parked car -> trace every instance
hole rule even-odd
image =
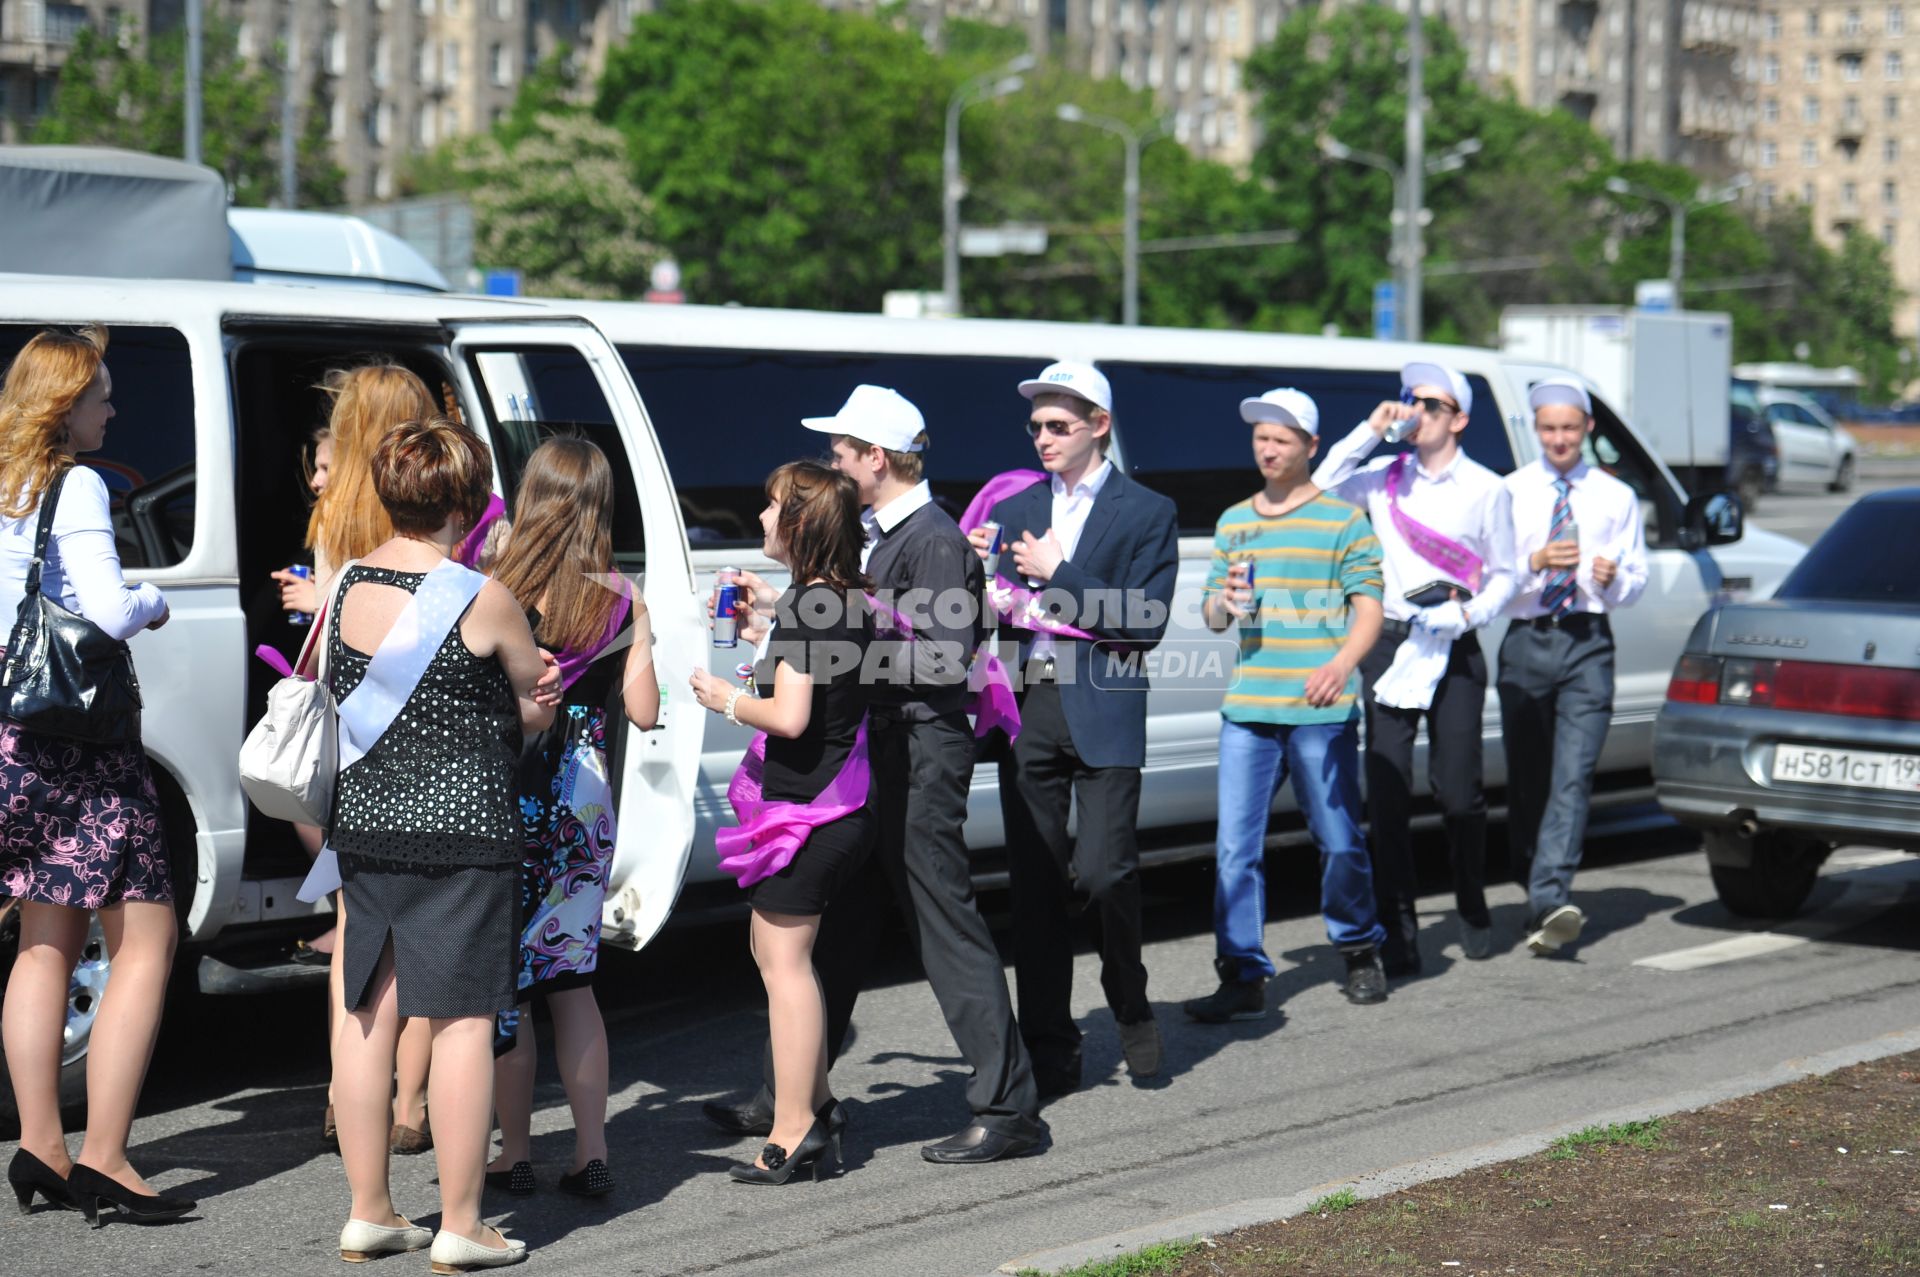
[[[1750,406],[1770,427],[1779,447],[1778,486],[1819,487],[1838,493],[1850,490],[1855,479],[1858,444],[1852,435],[1838,425],[1821,405],[1803,393],[1738,379],[1732,383],[1733,404]]]
[[[1865,843],[1920,854],[1920,553],[1920,487],[1875,493],[1858,501],[1818,540],[1770,600],[1728,605],[1702,616],[1676,666],[1655,729],[1653,768],[1658,800],[1679,820],[1700,829],[1720,900],[1736,914],[1761,917],[1789,917],[1804,904],[1821,863],[1837,843]]]
[[[1724,478],[1727,487],[1738,494],[1747,513],[1755,511],[1763,494],[1774,489],[1778,480],[1780,462],[1777,439],[1764,414],[1751,402],[1742,403],[1737,397],[1730,405],[1730,439],[1729,459]]]

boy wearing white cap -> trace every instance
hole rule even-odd
[[[831,436],[831,464],[859,485],[867,537],[862,563],[882,604],[898,611],[912,626],[911,640],[901,638],[884,612],[876,621],[875,670],[883,680],[873,688],[869,715],[870,801],[880,824],[874,860],[904,910],[931,987],[962,1055],[974,1070],[966,1092],[974,1117],[959,1133],[921,1149],[925,1161],[948,1164],[981,1163],[1038,1151],[1045,1137],[1032,1070],[1018,1030],[1000,958],[975,900],[964,828],[975,756],[973,728],[964,710],[971,657],[985,638],[982,562],[950,516],[934,503],[923,469],[928,439],[920,409],[892,389],[861,384],[834,416],[803,418],[805,427]],[[827,1010],[829,1051],[836,1056],[859,993],[885,889],[859,883],[829,910],[815,957]],[[709,1105],[708,1116],[729,1131],[758,1132],[761,1110],[772,1111],[765,1091],[746,1105]]]
[[[1218,522],[1202,614],[1212,630],[1238,632],[1237,677],[1224,698],[1219,750],[1215,909],[1217,992],[1183,1007],[1190,1017],[1210,1024],[1264,1017],[1264,984],[1276,971],[1264,948],[1265,902],[1264,853],[1273,796],[1288,779],[1322,856],[1322,909],[1329,939],[1346,957],[1346,996],[1360,1005],[1385,1001],[1386,983],[1378,948],[1386,934],[1378,919],[1367,845],[1360,831],[1357,666],[1380,634],[1382,585],[1380,547],[1362,510],[1321,493],[1309,479],[1320,414],[1311,397],[1284,387],[1241,402],[1241,418],[1253,427],[1253,454],[1265,484],[1260,493],[1225,510]]]
[[[1506,478],[1513,511],[1519,580],[1499,658],[1498,688],[1509,777],[1511,850],[1515,875],[1529,892],[1528,947],[1536,954],[1554,954],[1578,937],[1585,916],[1569,899],[1572,879],[1581,857],[1593,777],[1612,716],[1615,652],[1607,613],[1635,603],[1647,581],[1647,563],[1641,505],[1631,487],[1585,461],[1582,451],[1593,428],[1590,397],[1579,380],[1557,376],[1537,383],[1528,395],[1542,456]]]
[[[1130,1074],[1149,1077],[1161,1068],[1161,1039],[1146,992],[1137,834],[1149,680],[1137,657],[1164,637],[1178,569],[1178,526],[1173,501],[1136,483],[1107,459],[1114,401],[1105,375],[1085,364],[1055,363],[1018,387],[1031,402],[1026,426],[1049,479],[996,503],[989,518],[1005,529],[1014,570],[1063,610],[1058,619],[1096,637],[1087,639],[1014,628],[1021,644],[1021,731],[1000,767],[1000,790],[1008,844],[1019,1021],[1042,1097],[1074,1090],[1081,1082],[1081,1033],[1072,1016],[1073,918],[1083,910],[1094,917],[1102,963],[1102,980]],[[1069,812],[1078,815],[1077,838],[1068,836]],[[974,547],[985,553],[985,533],[973,530]]]
[[[1403,401],[1386,401],[1330,451],[1312,479],[1319,488],[1367,510],[1382,547],[1385,619],[1380,640],[1361,662],[1366,736],[1367,799],[1377,900],[1388,935],[1382,951],[1387,975],[1416,973],[1423,966],[1418,946],[1417,885],[1410,834],[1413,744],[1423,716],[1429,730],[1429,782],[1442,814],[1449,843],[1462,950],[1470,960],[1492,956],[1491,920],[1484,893],[1487,810],[1482,785],[1482,716],[1488,680],[1486,662],[1474,631],[1500,613],[1512,595],[1514,553],[1510,495],[1498,475],[1470,459],[1458,444],[1472,410],[1472,386],[1456,368],[1421,360],[1402,369]],[[1414,443],[1413,452],[1363,463],[1390,430]]]

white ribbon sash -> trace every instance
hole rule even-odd
[[[343,773],[370,752],[400,713],[446,639],[488,578],[449,559],[428,572],[371,658],[362,681],[338,707],[339,741],[339,771]],[[324,846],[296,895],[309,904],[342,886],[337,857],[330,844]]]

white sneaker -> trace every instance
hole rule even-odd
[[[1542,919],[1539,927],[1528,936],[1527,945],[1534,954],[1543,955],[1555,953],[1578,938],[1584,924],[1584,915],[1578,907],[1568,904],[1549,911]]]
[[[527,1256],[527,1243],[521,1240],[510,1239],[497,1229],[491,1229],[505,1244],[504,1249],[497,1249],[442,1229],[433,1237],[430,1255],[432,1272],[442,1277],[483,1269],[510,1266],[524,1261]]]
[[[432,1230],[405,1222],[396,1227],[381,1226],[358,1219],[350,1219],[341,1232],[339,1240],[340,1259],[349,1263],[363,1263],[385,1254],[411,1252],[426,1248],[433,1242]]]

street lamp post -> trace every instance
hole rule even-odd
[[[967,106],[1018,91],[1023,85],[1022,75],[1037,63],[1030,53],[1014,59],[998,70],[971,78],[955,90],[948,103],[943,151],[943,302],[946,313],[953,316],[960,315],[960,202],[965,192],[960,166],[959,131],[961,113]]]
[[[1397,278],[1396,336],[1403,340],[1418,341],[1422,331],[1419,311],[1423,255],[1422,222],[1427,210],[1421,207],[1424,176],[1455,171],[1464,167],[1467,158],[1483,149],[1479,138],[1467,138],[1439,156],[1421,162],[1419,176],[1410,183],[1404,168],[1389,157],[1352,148],[1326,135],[1319,138],[1319,149],[1330,158],[1373,168],[1388,174],[1392,184],[1392,227],[1390,256]],[[1410,138],[1417,126],[1409,125]]]
[[[1405,120],[1405,152],[1403,168],[1407,202],[1402,208],[1403,227],[1404,285],[1399,308],[1405,340],[1418,341],[1422,335],[1424,231],[1421,219],[1424,209],[1424,179],[1426,172],[1424,126],[1424,34],[1421,0],[1410,0],[1408,22],[1408,98]]]
[[[1617,177],[1607,179],[1606,190],[1617,195],[1630,195],[1666,207],[1670,217],[1670,233],[1668,279],[1673,293],[1673,307],[1680,308],[1684,268],[1686,227],[1689,212],[1730,202],[1752,183],[1751,175],[1741,174],[1717,191],[1709,192],[1702,189],[1691,200],[1674,198],[1661,191]]]

